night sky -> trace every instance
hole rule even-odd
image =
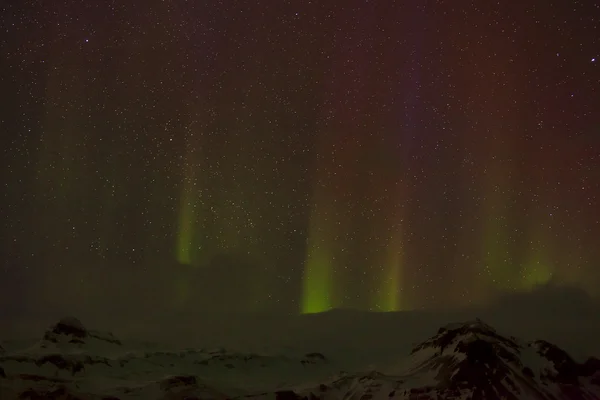
[[[230,1],[15,1],[0,4],[0,118],[1,234],[0,307],[13,312],[56,310],[190,310],[300,313],[343,307],[385,311],[482,304],[503,293],[531,290],[539,284],[574,285],[600,296],[600,5],[593,0],[457,1]]]

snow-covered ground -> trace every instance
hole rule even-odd
[[[120,326],[113,334],[74,318],[56,319],[30,339],[23,336],[15,337],[15,324],[0,343],[0,399],[223,399],[246,398],[392,399],[482,399],[487,398],[600,399],[600,361],[589,356],[598,356],[598,314],[590,313],[583,319],[573,318],[573,311],[562,316],[555,310],[540,310],[533,319],[514,311],[511,318],[500,310],[479,310],[447,312],[370,313],[346,310],[339,310],[321,314],[300,316],[196,316],[201,322],[176,314],[164,319],[153,332],[149,327],[158,322],[147,321],[145,327]],[[475,320],[474,312],[483,318]]]

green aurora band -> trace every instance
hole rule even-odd
[[[328,242],[332,236],[328,229],[328,212],[319,213],[318,207],[323,205],[323,201],[317,201],[311,213],[307,246],[302,286],[302,298],[300,311],[304,314],[324,312],[332,309],[334,306],[332,297],[333,293],[333,271],[331,247]]]
[[[406,305],[402,296],[403,279],[402,278],[402,262],[401,245],[399,235],[394,235],[387,246],[386,257],[383,271],[382,288],[378,291],[379,295],[375,297],[375,301],[372,309],[385,312],[401,311],[406,309]]]
[[[195,219],[194,202],[195,200],[189,187],[185,187],[181,199],[181,204],[179,212],[179,219],[177,239],[176,257],[178,262],[185,265],[192,265],[192,247],[194,223]]]
[[[177,241],[175,251],[177,260],[180,264],[189,265],[193,265],[194,259],[194,240],[195,234],[194,230],[197,218],[197,211],[198,191],[196,187],[197,169],[197,158],[196,149],[201,146],[193,140],[193,132],[187,138],[185,156],[184,156],[182,185],[178,213]]]
[[[548,283],[553,278],[554,265],[550,256],[545,249],[546,244],[550,242],[549,238],[543,233],[540,225],[538,228],[533,230],[529,243],[530,245],[528,253],[522,274],[520,285],[520,289],[525,290],[530,290],[537,286]]]

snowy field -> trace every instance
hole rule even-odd
[[[447,312],[418,311],[391,313],[375,313],[341,310],[320,314],[298,316],[175,314],[136,321],[113,317],[110,321],[99,318],[61,318],[54,315],[4,322],[0,331],[0,399],[189,399],[279,398],[362,399],[522,399],[600,399],[600,362],[596,357],[600,356],[600,314],[593,304],[545,301],[543,306],[533,298],[518,304],[511,302],[495,307]]]

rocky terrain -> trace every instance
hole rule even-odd
[[[302,355],[244,353],[221,348],[205,349],[157,350],[125,343],[108,333],[89,330],[76,318],[64,318],[48,329],[39,341],[24,349],[6,350],[0,344],[0,396],[1,400],[24,399],[116,400],[135,399],[417,399],[565,399],[600,400],[600,360],[592,357],[580,364],[560,348],[543,340],[525,342],[513,337],[502,335],[479,319],[441,327],[436,334],[415,346],[409,354],[397,354],[397,362],[372,369],[370,360],[365,360],[364,368],[349,368],[322,349]]]

